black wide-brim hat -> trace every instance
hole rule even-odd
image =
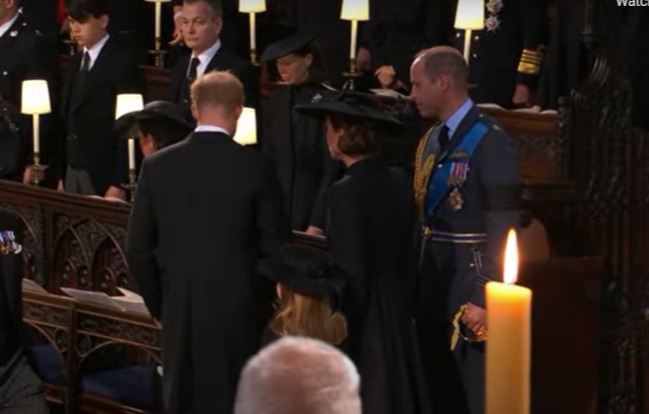
[[[305,30],[299,30],[295,28],[287,27],[280,29],[281,34],[279,40],[272,43],[266,47],[260,58],[261,62],[269,62],[299,50],[305,47],[319,37],[317,33]]]
[[[181,108],[174,104],[167,101],[158,100],[147,103],[142,110],[128,113],[122,116],[115,121],[115,128],[120,135],[126,133],[132,129],[136,122],[151,119],[164,119],[174,121],[191,129],[194,127],[188,123]]]
[[[328,115],[339,115],[353,119],[369,121],[378,125],[376,126],[389,128],[391,132],[401,131],[402,127],[402,123],[397,119],[385,112],[377,102],[369,96],[351,91],[347,90],[328,94],[320,100],[313,101],[308,104],[297,105],[295,109],[302,114],[317,117],[325,117]]]
[[[298,293],[317,296],[328,295],[332,299],[331,304],[334,311],[340,306],[342,292],[345,286],[345,278],[343,272],[334,263],[330,254],[324,250],[296,244],[286,244],[275,253],[259,262],[257,270],[260,274],[270,280],[284,285]]]

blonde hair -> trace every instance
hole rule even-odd
[[[243,106],[245,101],[245,97],[243,85],[238,78],[228,71],[213,71],[197,78],[191,85],[191,99],[193,104],[198,108],[206,106],[221,107],[229,115],[233,114],[237,108]]]
[[[347,323],[345,317],[339,312],[332,313],[329,297],[325,295],[317,296],[301,294],[280,283],[280,291],[278,308],[271,322],[271,328],[278,336],[304,336],[318,339],[334,345],[339,345],[347,336]]]

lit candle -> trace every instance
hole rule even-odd
[[[357,39],[358,21],[356,20],[352,20],[351,23],[351,32],[350,53],[350,59],[356,59]]]
[[[128,141],[128,154],[129,166],[129,170],[135,170],[135,141],[133,138],[129,138]]]
[[[464,47],[464,57],[468,65],[470,60],[471,42],[472,30],[484,30],[484,0],[459,0],[457,4],[456,14],[454,28],[465,30]]]
[[[250,34],[250,49],[252,50],[256,50],[256,44],[255,17],[255,13],[251,13],[249,14]]]
[[[496,282],[488,282],[486,288],[486,296],[488,339],[486,343],[486,414],[530,414],[530,365],[531,343],[531,311],[532,293],[530,289],[515,285],[518,269],[518,250],[516,244],[516,233],[512,228],[508,235],[505,254],[504,275],[504,283]]]
[[[155,1],[155,37],[160,39],[161,35],[161,2],[157,1],[156,3]]]

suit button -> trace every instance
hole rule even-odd
[[[9,75],[8,74],[8,72],[7,71],[3,71],[2,75],[5,76]]]
[[[478,35],[477,34],[474,38],[475,41],[479,41],[480,40],[480,36]]]
[[[477,59],[478,55],[475,53],[471,56],[475,59]]]
[[[456,33],[456,38],[460,38],[461,37],[461,33],[457,32],[459,33]]]

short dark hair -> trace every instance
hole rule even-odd
[[[183,0],[183,4],[193,4],[201,2],[208,4],[208,5],[212,11],[213,15],[218,16],[222,16],[223,14],[223,5],[221,0]]]
[[[424,71],[431,81],[441,74],[445,74],[451,76],[455,84],[456,88],[466,89],[468,85],[469,71],[467,64],[462,55],[458,52],[456,53],[449,51],[434,48],[423,51],[415,58],[421,60],[424,65]]]
[[[76,21],[82,22],[86,20],[90,17],[99,18],[102,16],[109,14],[108,0],[65,0],[64,5],[64,10],[69,17]]]
[[[328,83],[327,70],[320,46],[317,40],[314,40],[301,48],[290,53],[301,57],[305,57],[311,53],[312,61],[309,71],[309,76],[308,81],[316,83]],[[279,81],[280,77],[275,64],[273,76],[274,75]]]
[[[165,118],[158,117],[139,120],[136,122],[135,129],[143,135],[148,135],[152,137],[155,144],[156,150],[169,146],[181,141],[187,137],[191,131],[190,127],[179,122]]]
[[[381,148],[380,136],[375,123],[365,120],[356,119],[342,115],[332,114],[328,116],[334,130],[343,130],[343,133],[338,143],[338,149],[344,154],[350,156],[358,156],[378,154]]]

